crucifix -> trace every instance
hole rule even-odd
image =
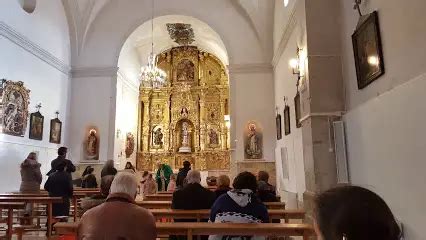
[[[37,112],[40,112],[40,110],[42,106],[41,102],[40,104],[39,102],[36,106]]]
[[[58,119],[59,113],[58,109],[55,113],[56,117],[56,119]]]
[[[357,10],[359,14],[360,18],[362,15],[360,8],[360,4],[362,3],[362,0],[354,0],[354,10]]]

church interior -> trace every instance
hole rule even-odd
[[[105,168],[109,164],[120,173],[132,169],[138,184],[137,205],[150,209],[163,201],[174,201],[175,193],[165,193],[172,175],[178,177],[186,163],[199,172],[202,186],[214,192],[217,180],[225,176],[233,183],[242,172],[250,172],[259,179],[264,172],[282,209],[268,212],[281,216],[276,232],[292,239],[316,239],[333,240],[319,235],[317,230],[318,204],[321,194],[340,186],[359,186],[375,193],[387,203],[400,229],[400,240],[426,240],[422,224],[426,211],[425,168],[426,108],[423,103],[426,89],[426,28],[426,0],[399,1],[395,0],[209,0],[69,0],[53,1],[31,0],[2,0],[0,5],[0,235],[10,239],[61,239],[61,225],[48,225],[59,221],[49,209],[55,204],[52,193],[43,187],[55,169],[52,160],[59,158],[60,147],[66,147],[65,156],[76,168],[69,174],[75,188],[70,198],[69,218],[63,228],[67,232],[82,219],[78,210],[81,200],[99,190]],[[24,193],[21,185],[25,181],[23,164],[30,157],[38,162],[41,176],[36,193]],[[22,222],[21,212],[28,209],[30,202],[32,211],[42,212],[38,217],[29,217],[31,224]],[[155,194],[144,194],[147,176],[152,176],[157,187]],[[82,187],[87,171],[96,177],[94,189]],[[154,216],[173,219],[176,215],[153,211]],[[246,230],[255,235],[267,234],[267,226],[263,232],[257,228]],[[157,226],[158,233],[169,233],[165,226]],[[212,234],[200,224],[198,233]],[[26,227],[37,221],[40,228]],[[358,240],[350,237],[344,234],[343,239]]]

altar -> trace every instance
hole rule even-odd
[[[165,163],[176,169],[182,167],[182,162],[186,160],[191,162],[196,169],[203,170],[228,170],[230,165],[229,136],[229,81],[224,66],[216,56],[200,50],[196,47],[185,46],[173,48],[162,53],[158,57],[157,66],[166,72],[168,77],[166,86],[158,89],[141,85],[139,91],[139,105],[137,153],[137,170],[154,170],[158,162]]]

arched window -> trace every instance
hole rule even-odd
[[[283,0],[285,8],[286,7],[288,6],[289,0]]]
[[[18,0],[18,2],[21,6],[23,9],[24,10],[28,13],[33,13],[36,7],[37,0]]]

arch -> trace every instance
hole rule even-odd
[[[268,61],[262,49],[262,45],[257,37],[255,32],[252,27],[240,13],[238,13],[232,3],[227,0],[208,1],[188,0],[181,1],[167,1],[167,4],[161,0],[159,6],[156,10],[156,17],[161,16],[172,15],[177,13],[196,18],[206,23],[220,35],[228,51],[229,59],[230,64],[243,63],[262,63]],[[91,25],[86,37],[85,43],[79,56],[73,61],[73,65],[81,67],[100,66],[116,66],[118,61],[121,49],[126,40],[136,28],[151,18],[150,5],[145,1],[138,1],[124,0],[119,2],[112,1],[105,5]],[[222,17],[218,18],[213,14],[209,14],[209,12],[221,12]],[[233,24],[228,24],[230,20]]]

